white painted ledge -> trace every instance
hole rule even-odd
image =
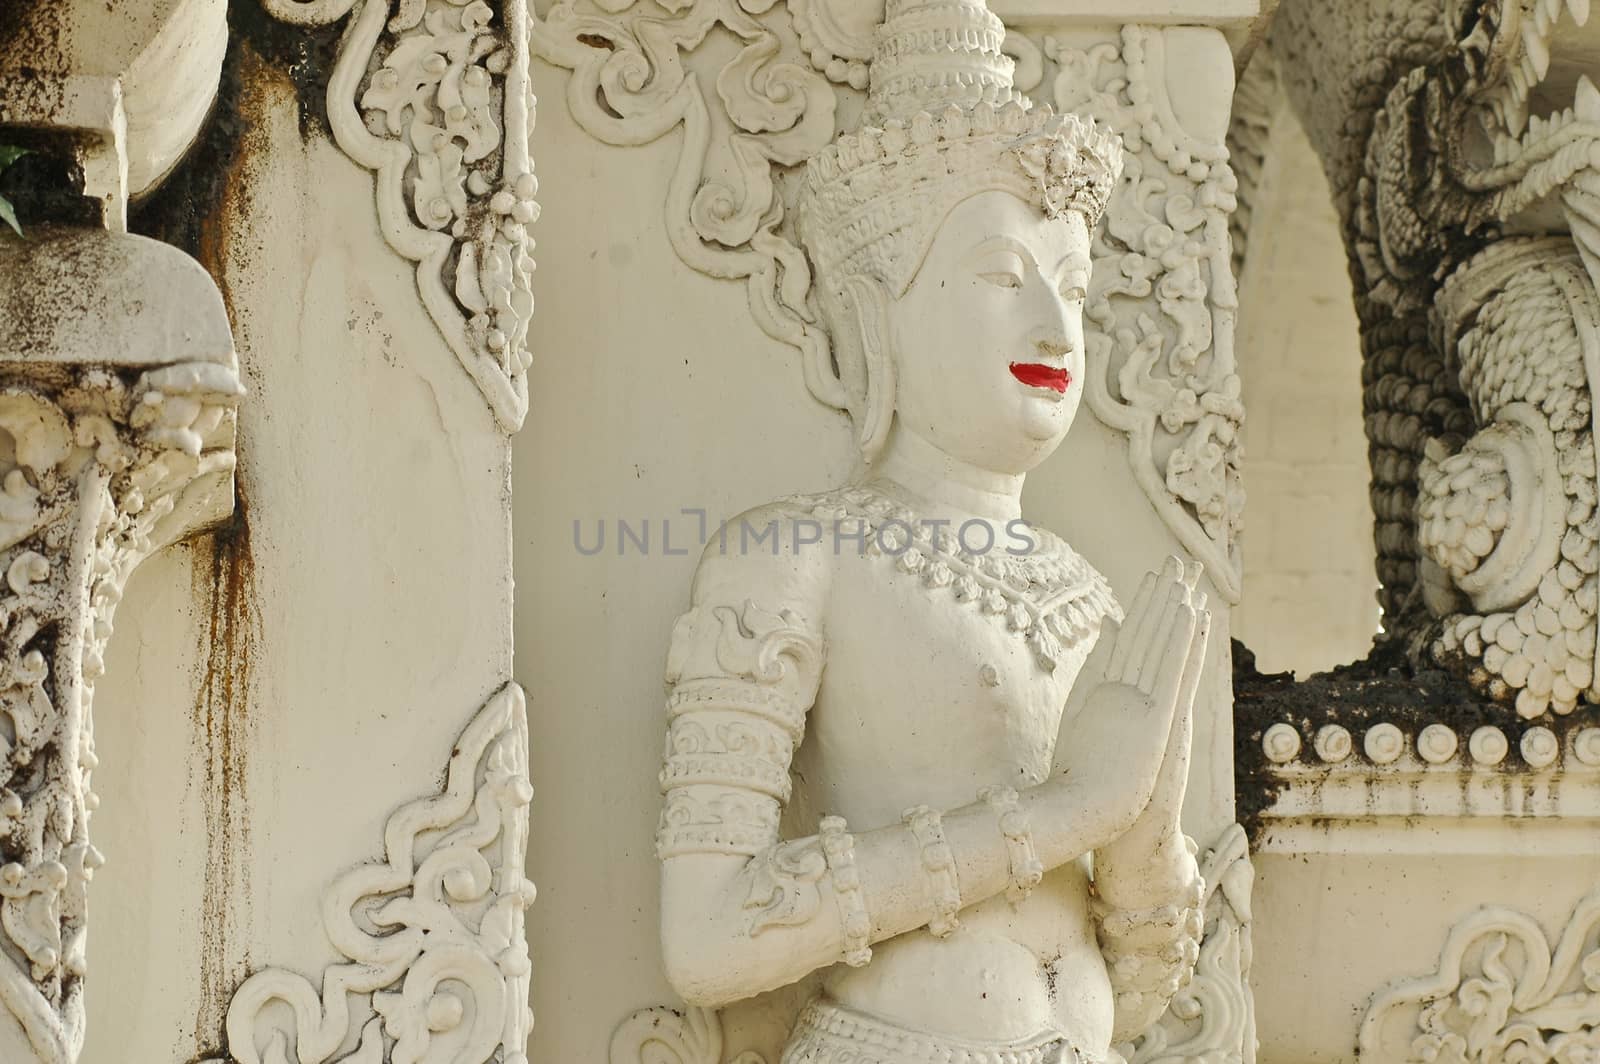
[[[1248,23],[1261,14],[1262,0],[991,0],[990,8],[1010,25],[1113,23],[1182,24],[1234,27]]]

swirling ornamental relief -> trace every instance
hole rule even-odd
[[[819,400],[843,410],[847,400],[821,329],[809,265],[793,238],[779,175],[813,155],[833,139],[840,99],[863,88],[883,3],[825,0],[774,0],[560,0],[530,23],[533,55],[572,71],[566,91],[568,109],[581,127],[605,144],[646,145],[681,127],[684,139],[665,196],[667,232],[678,257],[701,274],[745,283],[752,313],[766,334],[800,349],[806,385]],[[1228,601],[1237,601],[1240,585],[1237,545],[1243,496],[1239,475],[1241,406],[1232,350],[1236,295],[1227,235],[1236,182],[1227,162],[1224,114],[1215,135],[1184,130],[1168,93],[1165,48],[1169,31],[1129,25],[1119,39],[1081,51],[1009,32],[1003,49],[1017,61],[1016,89],[1033,93],[1046,82],[1057,109],[1094,115],[1123,135],[1129,162],[1093,251],[1096,267],[1085,324],[1095,365],[1089,375],[1088,400],[1098,419],[1126,435],[1135,478],[1162,518]],[[743,44],[707,87],[686,60],[718,26]]]
[[[526,228],[538,218],[537,187],[528,141],[534,118],[534,98],[529,85],[526,0],[301,0],[261,0],[274,17],[301,26],[326,25],[351,17],[326,92],[327,115],[335,141],[351,159],[374,173],[377,221],[392,250],[415,264],[419,297],[447,344],[475,384],[504,432],[519,430],[527,412],[527,333],[533,310],[533,242]]]
[[[384,860],[359,864],[336,877],[321,898],[326,936],[342,958],[325,969],[317,982],[298,972],[274,967],[255,972],[235,991],[226,1016],[227,1055],[202,1064],[416,1064],[449,1061],[459,1064],[527,1064],[526,1045],[534,1022],[528,1002],[531,965],[524,928],[524,909],[534,900],[534,886],[524,875],[532,787],[528,775],[529,736],[524,693],[509,682],[480,708],[451,750],[441,792],[404,803],[388,818],[384,830]]]

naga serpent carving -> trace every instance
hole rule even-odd
[[[1365,419],[1371,464],[1378,572],[1387,633],[1406,640],[1414,661],[1447,665],[1525,718],[1567,713],[1596,697],[1596,571],[1600,566],[1600,527],[1596,515],[1593,390],[1600,371],[1594,284],[1600,272],[1600,94],[1585,76],[1568,83],[1551,50],[1588,22],[1588,0],[1478,3],[1467,0],[1371,0],[1346,5],[1284,0],[1270,36],[1284,86],[1323,161],[1341,218],[1361,330]]]

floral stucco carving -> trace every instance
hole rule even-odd
[[[1363,1060],[1476,1064],[1513,1060],[1530,1064],[1584,1064],[1600,1053],[1600,892],[1582,899],[1553,944],[1537,921],[1518,910],[1498,906],[1479,909],[1452,927],[1441,951],[1438,970],[1431,975],[1399,981],[1375,996],[1360,1026],[1359,1051]]]
[[[97,758],[92,711],[118,606],[134,568],[161,548],[218,525],[233,513],[235,411],[243,393],[221,294],[199,264],[168,246],[141,237],[41,227],[22,240],[0,242],[0,476],[0,1007],[7,1054],[26,1038],[25,1059],[45,1064],[76,1062],[86,1034],[88,885],[104,859],[90,838],[89,823],[100,801],[91,787]]]
[[[640,1009],[617,1026],[610,1044],[608,1064],[724,1064],[724,1039],[722,1018],[717,1010],[689,1006],[681,1011],[663,1007]],[[754,1051],[744,1051],[726,1064],[766,1064],[766,1059]]]
[[[534,53],[554,65],[572,70],[566,101],[575,120],[599,141],[624,147],[650,143],[681,126],[683,143],[666,191],[667,230],[675,252],[688,266],[712,277],[745,282],[755,319],[770,336],[802,349],[807,386],[823,401],[843,409],[844,391],[831,366],[827,339],[810,304],[811,273],[800,248],[780,232],[786,208],[775,179],[777,168],[797,166],[831,141],[837,100],[833,85],[800,55],[792,37],[778,31],[779,20],[757,17],[773,8],[774,0],[708,0],[668,3],[666,18],[658,7],[627,0],[561,0],[531,25]],[[737,54],[716,76],[712,94],[684,59],[718,28],[740,42]],[[732,130],[720,133],[713,107]],[[818,56],[828,68],[827,54],[818,44]]]
[[[1096,270],[1087,313],[1092,357],[1103,370],[1088,374],[1090,406],[1101,420],[1127,434],[1133,475],[1175,536],[1202,562],[1221,593],[1236,602],[1242,585],[1237,546],[1243,503],[1240,430],[1244,415],[1233,349],[1237,296],[1228,230],[1238,182],[1229,166],[1227,145],[1188,133],[1178,122],[1166,80],[1166,37],[1153,27],[1126,25],[1119,42],[1078,51],[1047,40],[1045,53],[1059,65],[1053,87],[1056,109],[1090,114],[1120,132],[1126,151],[1123,180],[1109,207],[1105,229],[1096,237]]]
[[[14,363],[0,369],[0,430],[11,445],[0,484],[0,682],[0,918],[6,948],[0,950],[0,1001],[26,1033],[39,1062],[72,1064],[83,1044],[88,884],[105,859],[89,839],[88,823],[99,801],[90,786],[96,759],[91,702],[125,583],[138,564],[151,553],[232,509],[233,411],[243,391],[232,365],[193,361],[139,372],[87,368],[62,379],[53,366],[39,383]]]
[[[267,0],[267,9],[283,20],[308,26],[336,21],[354,10],[328,86],[327,109],[335,140],[351,158],[374,173],[378,222],[391,248],[415,264],[419,295],[430,316],[506,431],[519,429],[527,411],[528,328],[533,310],[533,242],[526,227],[538,218],[537,185],[528,144],[535,111],[528,73],[526,0],[403,0],[391,16],[391,4],[375,0]]]
[[[446,1059],[464,1064],[527,1064],[526,1043],[533,1022],[527,1002],[531,967],[524,931],[524,912],[535,892],[523,873],[532,790],[528,775],[528,730],[523,693],[509,683],[487,702],[463,732],[450,757],[443,792],[406,803],[389,818],[384,831],[385,861],[358,866],[337,878],[322,898],[326,933],[342,958],[315,982],[295,972],[273,967],[253,974],[236,991],[226,1016],[229,1064],[395,1064]]]

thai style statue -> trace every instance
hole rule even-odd
[[[978,0],[890,0],[877,39],[863,124],[807,163],[796,220],[862,450],[862,473],[849,487],[761,506],[727,523],[706,549],[668,654],[668,721],[659,835],[664,957],[670,980],[688,1003],[714,1007],[820,975],[820,993],[800,1014],[784,1062],[1103,1062],[1157,1019],[1193,968],[1201,928],[1199,871],[1179,823],[1189,758],[1193,699],[1210,624],[1197,568],[1174,559],[1144,580],[1125,618],[1103,577],[1058,537],[1021,520],[1023,478],[1058,447],[1077,413],[1085,362],[1081,318],[1090,271],[1090,238],[1120,173],[1121,143],[1092,122],[1034,107],[1014,91],[1001,22]],[[1108,647],[1084,667],[1102,633]]]

